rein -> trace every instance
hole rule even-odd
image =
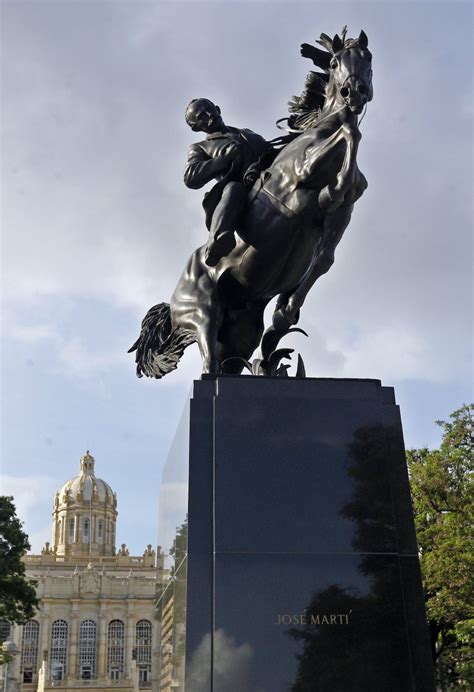
[[[288,121],[288,117],[284,117],[276,121],[276,125],[278,129],[283,130],[289,133],[301,134],[306,130],[300,130],[287,127],[284,127],[279,124],[284,121]],[[314,127],[318,127],[320,123],[337,114],[342,111],[346,108],[346,103],[342,107],[334,111],[328,113],[322,118],[318,119]]]

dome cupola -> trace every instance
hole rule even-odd
[[[58,555],[81,557],[89,557],[115,554],[115,532],[117,512],[117,504],[116,495],[105,481],[95,476],[95,460],[88,450],[80,459],[79,475],[67,481],[55,495],[53,510],[53,525],[52,550]]]

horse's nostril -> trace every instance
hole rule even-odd
[[[363,95],[367,93],[367,88],[364,84],[360,84],[357,88],[358,92]]]
[[[340,93],[343,98],[346,98],[348,95],[349,97],[349,90],[347,87],[343,87],[340,89]]]

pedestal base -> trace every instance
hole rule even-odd
[[[186,692],[377,692],[434,691],[434,684],[400,419],[392,390],[373,380],[344,380],[256,378],[248,376],[207,378],[195,383],[190,415],[188,573],[186,624]]]

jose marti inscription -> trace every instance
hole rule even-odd
[[[350,621],[350,617],[352,610],[347,613],[333,614],[309,614],[304,612],[299,614],[277,614],[276,619],[274,624],[278,626],[299,625],[307,626],[330,625],[348,625]]]

